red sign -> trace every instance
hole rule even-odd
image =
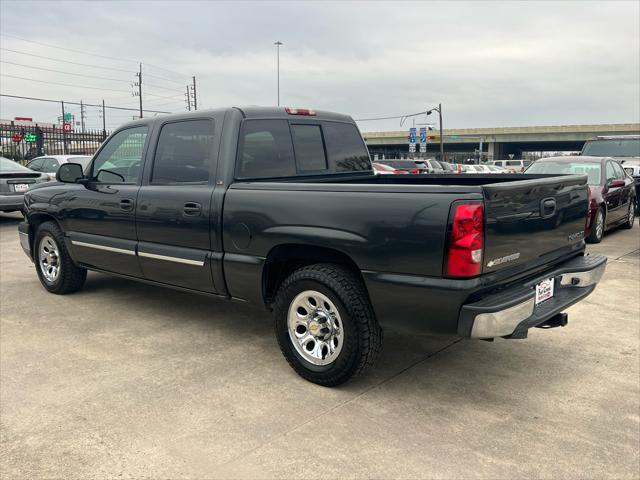
[[[69,122],[64,122],[63,125],[63,131],[66,132],[71,132],[72,128],[71,123]]]
[[[13,142],[18,143],[22,141],[24,137],[24,134],[22,133],[15,133],[14,135],[13,133],[12,140]]]
[[[14,120],[17,121],[26,121],[31,122],[33,121],[32,117],[14,117]]]

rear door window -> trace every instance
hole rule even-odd
[[[207,183],[212,169],[214,151],[214,126],[212,120],[188,120],[165,124],[161,129],[155,154],[151,180],[151,184],[180,184]]]
[[[336,172],[346,172],[371,171],[371,165],[369,155],[362,138],[355,125],[346,123],[330,122],[325,122],[323,126],[325,137],[327,151],[330,162]]]
[[[27,164],[26,167],[30,169],[38,172],[42,171],[42,166],[45,159],[41,158],[40,159],[36,159]]]
[[[59,162],[57,159],[53,158],[45,158],[44,161],[42,168],[42,171],[47,172],[56,172],[59,166]]]
[[[292,141],[288,122],[284,120],[246,120],[241,130],[236,174],[238,178],[262,178],[295,176],[296,170]]]
[[[623,169],[622,168],[617,162],[614,162],[613,165],[616,176],[616,178],[624,180],[626,176]]]
[[[299,172],[315,172],[327,170],[327,163],[322,132],[319,125],[293,124],[291,128],[297,168]]]

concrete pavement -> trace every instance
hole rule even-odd
[[[640,474],[640,230],[615,231],[589,250],[609,254],[610,262],[603,281],[591,297],[569,309],[569,327],[545,331],[534,329],[527,340],[483,342],[385,332],[385,344],[379,363],[370,374],[340,388],[326,389],[303,381],[287,366],[276,345],[269,315],[259,309],[90,273],[84,291],[68,296],[50,295],[40,286],[33,266],[19,248],[16,229],[18,216],[0,215],[0,474],[1,478],[530,478],[638,478]]]

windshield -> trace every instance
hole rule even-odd
[[[525,174],[586,174],[588,177],[588,185],[599,185],[601,182],[601,166],[600,162],[578,162],[556,161],[539,161],[534,163],[526,170]]]
[[[586,142],[582,151],[582,155],[616,157],[640,157],[640,138],[635,139],[618,139],[596,140]]]
[[[4,157],[0,157],[0,171],[10,171],[27,172],[31,172],[31,170],[11,160]]]

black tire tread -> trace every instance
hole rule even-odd
[[[341,300],[355,324],[361,341],[360,350],[354,364],[330,377],[319,378],[290,359],[285,350],[280,338],[277,334],[279,346],[289,365],[302,377],[314,383],[324,386],[335,386],[343,383],[355,376],[360,375],[373,366],[382,346],[383,333],[376,319],[365,288],[361,281],[348,269],[339,265],[331,264],[316,264],[300,268],[292,273],[281,285],[276,296],[275,307],[275,312],[286,312],[289,305],[284,305],[285,297],[283,293],[292,285],[299,281],[306,280],[311,280],[325,285],[335,293]]]
[[[627,214],[627,221],[626,221],[620,226],[625,229],[632,229],[635,218],[635,216],[637,212],[635,212],[635,204],[631,200],[629,204],[629,209],[633,208],[634,210],[634,219],[633,221],[629,221],[629,214]]]
[[[594,215],[594,223],[590,226],[592,227],[589,235],[586,239],[587,244],[588,243],[600,243],[602,240],[604,236],[604,230],[602,237],[598,239],[596,233],[596,231],[594,227],[597,214],[597,212],[595,217]],[[603,220],[605,223],[605,227],[606,225],[606,216],[602,208],[600,208],[598,212],[602,212],[603,217],[604,216]]]
[[[84,285],[87,274],[87,270],[76,266],[67,251],[63,233],[59,226],[54,222],[49,221],[43,223],[39,226],[35,236],[33,249],[37,272],[42,284],[50,293],[59,294],[67,294],[75,292],[81,289]],[[38,254],[38,244],[41,232],[48,232],[55,239],[60,253],[61,271],[61,278],[57,285],[48,284],[43,278],[39,269]]]

